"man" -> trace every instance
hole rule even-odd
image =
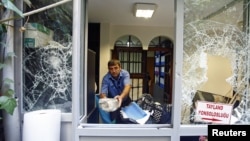
[[[108,62],[108,73],[103,77],[101,89],[100,98],[114,98],[118,100],[119,102],[119,106],[118,110],[115,111],[110,113],[110,116],[112,121],[115,120],[117,124],[118,123],[123,123],[123,121],[121,119],[120,113],[121,107],[123,107],[129,105],[131,101],[131,97],[130,99],[129,94],[131,87],[131,83],[130,76],[129,72],[121,68],[121,64],[119,60],[115,59],[113,59]]]

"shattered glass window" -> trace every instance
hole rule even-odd
[[[31,5],[25,7],[24,13],[31,12],[40,8],[44,8],[47,10],[42,10],[27,17],[25,17],[23,26],[25,27],[25,31],[23,33],[24,37],[23,54],[23,109],[26,111],[32,111],[42,109],[60,109],[61,111],[66,113],[71,112],[72,108],[72,38],[72,2],[67,2],[60,5],[54,5],[59,0],[31,0]],[[45,7],[50,6],[50,8],[45,8]]]
[[[182,111],[181,120],[182,124],[213,124],[211,123],[225,124],[250,123],[250,108],[249,79],[249,6],[249,1],[248,3],[242,0],[223,0],[219,1],[213,0],[185,0],[184,31],[183,65],[182,94]],[[212,106],[204,106],[202,109],[200,103],[205,103]],[[226,110],[225,105],[231,107],[231,110]]]

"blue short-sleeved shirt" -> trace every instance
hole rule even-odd
[[[131,85],[130,76],[129,72],[123,69],[121,69],[119,76],[117,80],[113,78],[111,74],[108,72],[103,78],[102,82],[101,93],[105,93],[106,94],[108,98],[112,98],[116,96],[121,94],[123,90],[125,85]]]

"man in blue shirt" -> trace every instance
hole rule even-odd
[[[100,98],[114,98],[118,100],[119,102],[119,106],[118,110],[115,111],[110,113],[110,116],[112,121],[115,120],[117,124],[118,123],[123,123],[123,121],[121,119],[120,113],[121,107],[123,107],[129,105],[131,101],[131,97],[130,99],[129,94],[131,87],[131,83],[130,76],[129,72],[121,68],[121,64],[119,60],[115,59],[113,59],[108,62],[108,73],[103,77],[101,89]]]

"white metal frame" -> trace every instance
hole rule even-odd
[[[86,25],[87,15],[87,0],[73,0],[73,16],[74,14],[73,23],[73,68],[72,66],[73,74],[72,83],[73,109],[73,122],[72,120],[73,127],[73,131],[72,133],[74,141],[79,141],[79,138],[84,136],[88,137],[93,136],[103,136],[107,137],[118,136],[125,137],[123,136],[138,137],[145,137],[149,136],[158,137],[170,137],[174,141],[180,140],[180,136],[192,136],[207,135],[207,125],[181,125],[181,88],[182,71],[183,49],[184,5],[184,0],[176,0],[175,7],[175,21],[176,35],[174,53],[174,68],[173,99],[173,103],[172,126],[168,127],[165,125],[146,125],[142,126],[136,125],[110,125],[90,124],[84,123],[80,124],[80,122],[86,120],[86,113],[82,115],[82,120],[79,120],[80,114],[80,106],[79,95],[86,92],[86,80],[83,78],[86,78],[86,61],[87,56],[86,35],[87,29]],[[86,96],[84,96],[83,100],[86,100]],[[84,59],[82,54],[85,54]],[[83,88],[80,86],[84,86]]]

